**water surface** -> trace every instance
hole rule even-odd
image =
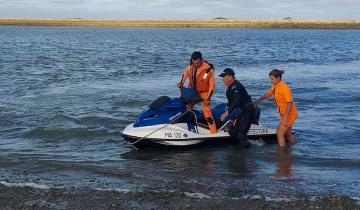
[[[167,190],[178,189],[190,192],[198,192],[214,196],[230,196],[234,190],[246,193],[259,192],[277,197],[286,197],[293,193],[328,193],[360,196],[359,184],[360,168],[360,84],[360,31],[354,30],[201,29],[84,28],[28,27],[0,27],[0,117],[0,179],[7,182],[22,183],[33,182],[53,187],[86,186],[105,189],[114,188],[126,191],[150,189],[155,190]],[[270,85],[267,79],[269,68],[285,69],[284,79],[291,86],[299,111],[299,117],[294,126],[298,144],[286,150],[278,150],[276,145],[258,145],[246,150],[231,146],[226,146],[179,151],[131,151],[120,135],[125,126],[131,123],[144,108],[156,97],[164,95],[175,97],[180,95],[176,85],[193,50],[201,50],[205,58],[215,65],[218,74],[226,67],[236,68],[236,76],[247,88],[253,99],[264,93]],[[274,104],[270,101],[261,105],[262,111],[261,121],[265,126],[275,127],[278,120]],[[225,87],[217,77],[217,89],[214,98],[214,104],[225,101]]]

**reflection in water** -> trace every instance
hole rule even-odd
[[[237,178],[243,178],[248,177],[249,174],[256,170],[256,165],[252,164],[249,168],[248,163],[248,156],[251,151],[246,149],[238,148],[232,146],[222,150],[216,149],[204,148],[195,150],[179,151],[160,151],[156,150],[138,151],[133,151],[122,154],[121,157],[124,159],[138,161],[136,165],[144,168],[150,165],[154,166],[155,164],[156,169],[163,169],[167,171],[171,171],[180,172],[184,175],[188,174],[200,176],[218,175],[223,174],[224,175],[231,171],[231,176],[235,176]]]
[[[223,150],[211,149],[205,149],[181,151],[158,151],[160,150],[134,151],[128,152],[121,155],[123,159],[133,160],[138,163],[134,165],[140,166],[141,169],[151,165],[155,167],[155,169],[163,169],[167,171],[173,171],[180,172],[184,175],[188,173],[193,175],[206,176],[212,174],[227,174],[227,172],[231,172],[231,176],[235,176],[238,178],[245,178],[256,171],[257,171],[258,167],[253,159],[256,152],[256,150],[248,149],[241,149],[236,147],[228,147],[227,149],[223,148]],[[291,153],[291,148],[278,148],[276,150],[270,153],[270,160],[274,162],[277,166],[274,175],[278,177],[289,177],[293,175],[292,170],[294,159]]]
[[[293,158],[291,154],[291,149],[289,148],[281,148],[279,146],[274,154],[274,157],[277,164],[277,168],[275,172],[275,176],[282,177],[287,177],[292,176],[292,167],[294,159]]]
[[[182,171],[186,173],[186,171],[193,173],[195,172],[202,173],[211,171],[214,167],[215,161],[215,156],[214,151],[201,149],[197,151],[192,150],[184,151],[162,151],[156,150],[148,151],[150,150],[138,151],[133,151],[122,154],[122,158],[130,160],[144,161],[142,166],[146,167],[146,164],[155,163],[162,165],[158,168],[174,171]]]
[[[227,160],[226,161],[228,168],[229,171],[231,172],[235,172],[238,176],[242,177],[246,177],[250,172],[250,171],[247,165],[247,157],[249,150],[245,149],[236,149],[234,148],[231,152],[230,150],[228,154],[226,157]]]

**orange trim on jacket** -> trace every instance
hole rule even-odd
[[[189,83],[188,87],[191,88],[195,88],[197,92],[206,92],[208,93],[204,99],[209,99],[214,91],[215,89],[215,81],[214,70],[213,66],[205,61],[203,61],[200,67],[197,68],[193,65],[188,65],[185,69],[182,78],[180,82],[182,84],[184,84],[188,77],[189,79]]]

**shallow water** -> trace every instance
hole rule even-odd
[[[150,29],[94,28],[18,27],[0,27],[0,93],[0,181],[15,183],[34,182],[52,187],[85,186],[104,189],[114,188],[126,191],[149,189],[158,190],[182,189],[187,192],[195,192],[218,196],[231,196],[231,191],[242,191],[246,194],[257,191],[277,197],[286,197],[293,193],[301,192],[342,194],[360,197],[360,113],[360,31],[352,30],[199,29]],[[236,75],[254,98],[264,93],[270,85],[267,78],[269,68],[285,69],[284,79],[291,86],[299,111],[299,117],[294,126],[298,144],[282,152],[274,145],[257,145],[246,151],[234,146],[225,146],[179,151],[132,151],[119,135],[125,126],[135,120],[137,116],[152,100],[161,95],[178,96],[179,92],[175,86],[193,50],[201,50],[206,59],[213,63],[218,73],[225,67],[236,68]],[[269,101],[261,105],[262,111],[261,121],[264,125],[275,127],[278,119],[273,103]],[[225,88],[217,77],[217,90],[214,96],[214,104],[225,101]]]

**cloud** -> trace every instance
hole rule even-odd
[[[195,1],[185,0],[85,0],[0,0],[0,16],[10,16],[19,17],[23,16],[34,17],[73,17],[96,18],[209,18],[221,16],[221,17],[236,18],[280,18],[289,16],[296,18],[360,18],[358,10],[360,4],[360,0],[260,0],[199,0]]]

